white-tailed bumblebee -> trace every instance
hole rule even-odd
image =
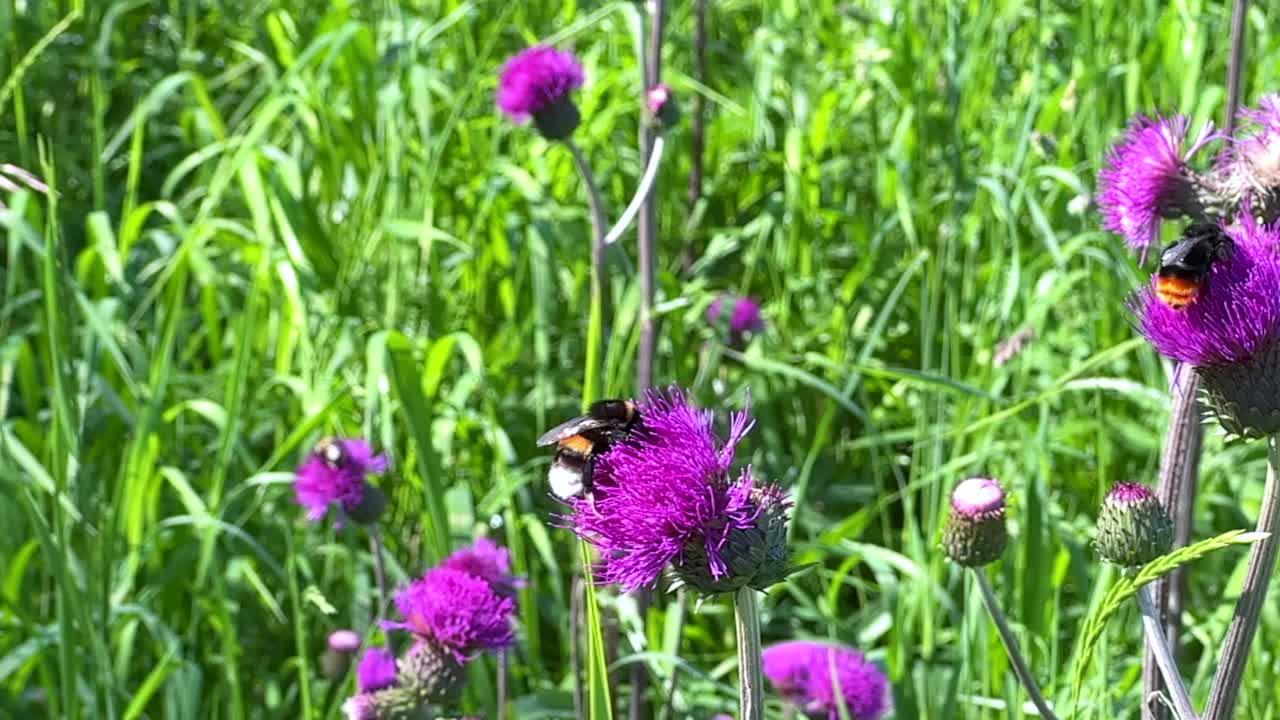
[[[1186,228],[1181,239],[1167,247],[1161,254],[1160,265],[1156,275],[1156,293],[1160,300],[1169,307],[1176,310],[1185,308],[1196,301],[1204,290],[1208,274],[1214,262],[1230,256],[1234,249],[1234,244],[1218,225],[1210,223],[1194,223]]]
[[[557,445],[557,451],[548,474],[548,479],[552,493],[561,500],[590,494],[595,458],[624,438],[640,423],[640,414],[633,400],[611,399],[593,403],[586,414],[567,421],[549,430],[537,440],[537,446]]]
[[[345,465],[348,459],[346,452],[339,441],[335,438],[327,437],[318,441],[312,449],[312,454],[324,461],[327,466],[334,469],[340,469]]]

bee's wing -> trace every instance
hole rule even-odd
[[[545,446],[550,445],[577,434],[609,425],[611,420],[598,418],[589,415],[585,415],[574,418],[554,427],[543,434],[537,441],[537,446]]]

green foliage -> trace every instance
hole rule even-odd
[[[416,576],[445,550],[487,531],[510,546],[520,575],[520,642],[511,659],[512,718],[570,716],[569,589],[580,559],[544,487],[548,459],[533,440],[591,396],[632,394],[639,314],[633,233],[609,251],[607,281],[593,317],[586,200],[569,152],[503,120],[492,106],[496,72],[505,56],[541,38],[576,48],[588,67],[576,140],[593,165],[611,218],[624,208],[639,174],[638,3],[352,0],[0,0],[0,157],[42,176],[55,193],[5,193],[0,240],[0,717],[335,718],[352,684],[316,674],[327,632],[345,626],[376,637],[372,562],[363,533],[305,523],[291,495],[292,467],[323,434],[365,435],[393,458],[385,532],[393,586]],[[762,598],[763,641],[830,636],[864,649],[893,679],[897,718],[1010,717],[1022,696],[977,602],[963,602],[963,574],[936,551],[951,484],[967,475],[994,474],[1011,490],[1010,548],[991,572],[1035,669],[1060,696],[1082,622],[1106,601],[1086,539],[1099,498],[1115,480],[1154,477],[1166,415],[1167,367],[1134,335],[1122,301],[1144,279],[1141,268],[1087,207],[1099,158],[1133,111],[1183,111],[1198,121],[1222,116],[1227,10],[1222,3],[1085,3],[726,0],[711,3],[706,83],[692,80],[691,3],[671,1],[664,76],[683,101],[702,91],[708,108],[705,192],[688,200],[690,114],[673,132],[659,183],[656,379],[688,386],[705,406],[739,408],[749,395],[758,423],[741,448],[757,473],[792,490],[794,562],[813,566]],[[689,611],[663,595],[643,619],[629,598],[598,590],[615,712],[625,714],[627,666],[649,665],[654,707],[678,667],[672,718],[705,718],[734,706],[733,616],[724,602]],[[1210,430],[1195,513],[1199,536],[1251,524],[1265,466],[1261,446],[1225,443]],[[1222,552],[1196,562],[1189,586],[1188,668],[1193,693],[1207,690],[1215,642],[1229,622],[1243,560]],[[1078,719],[1131,717],[1139,706],[1138,633],[1099,633],[1110,650],[1085,679]],[[743,348],[721,344],[703,314],[720,291],[761,298],[768,327]],[[1280,42],[1259,3],[1251,14],[1246,99],[1272,90]],[[1278,712],[1280,664],[1259,652],[1247,675],[1242,718]],[[494,717],[494,660],[485,657],[469,677],[468,711]],[[1007,365],[992,364],[997,345],[1027,327],[1036,335]],[[1280,643],[1280,615],[1266,612],[1256,647]],[[598,376],[583,373],[589,354],[599,353]]]

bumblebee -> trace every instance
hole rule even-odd
[[[328,437],[320,440],[316,443],[312,450],[312,454],[324,461],[326,465],[333,469],[341,469],[346,463],[348,458],[346,453],[340,442],[334,438]]]
[[[634,430],[640,424],[640,414],[633,400],[611,399],[592,403],[586,414],[567,421],[547,431],[537,441],[538,447],[557,444],[557,451],[548,475],[551,492],[561,500],[590,494],[595,459]]]
[[[1214,223],[1194,223],[1186,228],[1181,239],[1167,247],[1161,254],[1160,265],[1156,275],[1155,291],[1160,300],[1170,308],[1180,310],[1195,302],[1204,291],[1208,274],[1214,262],[1229,257],[1235,248],[1232,240]]]

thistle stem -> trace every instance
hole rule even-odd
[[[375,567],[375,577],[379,595],[379,603],[375,620],[380,621],[384,619],[389,602],[383,545],[380,538],[379,526],[375,523],[369,526],[368,530]],[[392,650],[390,636],[384,636],[384,644],[388,651]]]
[[[742,587],[734,595],[735,623],[739,669],[739,687],[740,705],[739,720],[763,720],[763,700],[762,689],[763,679],[757,591],[750,587]]]
[[[687,612],[688,595],[686,588],[680,588],[677,592],[677,599],[674,608],[668,611],[676,613],[676,631],[674,635],[677,643],[675,650],[677,655],[679,654],[679,642],[683,635]],[[678,664],[673,664],[671,673],[665,693],[665,701],[659,716],[660,720],[669,720],[674,712],[674,699],[678,684],[677,679],[680,668]]]
[[[585,710],[582,663],[581,656],[582,597],[583,593],[582,581],[580,577],[575,577],[571,585],[570,610],[570,662],[573,679],[573,691],[574,715],[577,720],[585,720]]]
[[[1193,707],[1186,687],[1178,671],[1176,663],[1161,624],[1158,612],[1152,600],[1150,588],[1146,585],[1138,588],[1137,599],[1141,612],[1148,646],[1154,653],[1156,661],[1163,676],[1165,685],[1169,690],[1174,707],[1180,720],[1199,720]]]
[[[615,243],[629,228],[638,214],[641,207],[647,200],[655,184],[655,180],[662,160],[665,147],[665,142],[663,137],[659,135],[654,141],[645,170],[636,191],[630,203],[616,222],[606,235],[603,242],[607,245]]]
[[[505,720],[508,691],[508,651],[505,647],[498,651],[497,660],[497,699],[496,720]]]
[[[1254,545],[1248,566],[1244,583],[1226,639],[1223,643],[1218,665],[1204,716],[1205,720],[1226,720],[1232,716],[1238,697],[1251,644],[1259,622],[1269,582],[1273,573],[1280,544],[1280,450],[1278,436],[1268,438],[1268,472],[1256,530],[1268,536]]]
[[[1236,121],[1236,111],[1239,105],[1240,93],[1240,83],[1244,58],[1245,38],[1244,33],[1249,0],[1235,0],[1230,35],[1230,53],[1228,63],[1226,120],[1223,129],[1228,136],[1234,133]]]
[[[1188,364],[1179,364],[1174,371],[1170,415],[1156,492],[1157,497],[1172,517],[1174,525],[1174,547],[1183,547],[1189,540],[1202,433],[1198,396],[1199,378]],[[1175,653],[1179,643],[1181,619],[1181,588],[1186,568],[1181,568],[1152,583],[1152,596],[1169,645]],[[1149,638],[1144,644],[1144,695],[1163,692],[1155,650]],[[1143,716],[1149,720],[1163,720],[1169,716],[1165,707],[1144,706]]]
[[[984,570],[980,568],[974,568],[973,572],[982,594],[984,604],[995,625],[1003,643],[1016,675],[1042,717],[1053,720],[1059,720],[1045,699],[1029,668],[1010,627],[1007,618],[999,606],[992,588]]]

